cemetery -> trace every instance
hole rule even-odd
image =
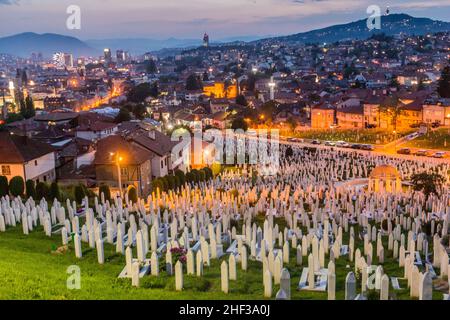
[[[158,188],[145,198],[132,199],[127,193],[107,195],[103,192],[79,204],[69,199],[51,201],[7,195],[0,199],[0,299],[187,299],[368,300],[449,300],[449,240],[450,194],[448,187],[450,163],[439,159],[408,160],[396,157],[351,151],[281,146],[280,167],[274,175],[264,176],[259,166],[242,166],[233,170],[226,170],[208,181],[186,184],[175,190],[162,191]],[[445,180],[433,190],[418,183],[414,176],[421,173],[439,175]]]

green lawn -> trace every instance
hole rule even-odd
[[[340,141],[340,140],[352,143],[381,144],[385,144],[394,141],[395,139],[413,132],[412,130],[403,131],[395,134],[391,131],[382,130],[376,129],[359,129],[361,130],[353,129],[330,129],[328,130],[309,130],[301,132],[296,133],[296,137],[308,139],[315,139],[333,141]]]
[[[22,234],[21,226],[0,234],[0,299],[169,299],[263,299],[262,264],[255,261],[249,261],[249,268],[247,272],[241,271],[238,262],[238,281],[230,281],[230,292],[227,296],[220,291],[220,261],[212,260],[211,267],[204,267],[204,275],[202,279],[192,276],[185,276],[185,290],[181,292],[174,291],[174,277],[169,277],[163,271],[159,277],[147,276],[141,279],[141,288],[132,288],[130,279],[117,279],[118,275],[125,265],[125,258],[115,253],[114,248],[105,244],[105,264],[99,266],[95,249],[91,249],[83,242],[83,256],[81,260],[76,259],[73,248],[69,245],[69,251],[59,255],[50,253],[60,243],[60,237],[46,238],[41,228],[26,236]],[[295,266],[295,251],[291,250],[291,263],[287,266],[291,275],[292,299],[327,299],[327,293],[317,293],[295,290],[301,274],[301,267]],[[336,264],[337,284],[336,282],[337,299],[343,299],[345,278],[350,269],[346,268],[349,263],[346,257],[341,257]],[[67,290],[66,283],[68,275],[65,270],[73,264],[81,268],[81,290]],[[402,272],[398,267],[398,263],[393,261],[389,251],[384,268],[390,276],[402,276]],[[409,299],[409,291],[406,289],[394,292],[397,299]],[[435,299],[442,299],[442,294],[435,292]],[[361,247],[363,242],[356,239],[356,246]],[[280,287],[276,285],[273,290],[274,296]],[[344,243],[348,243],[348,235],[344,235]],[[399,281],[402,288],[406,287],[404,281]],[[281,220],[277,221],[282,228]],[[258,219],[258,223],[264,219]]]
[[[437,129],[437,130],[429,132],[425,135],[408,142],[401,146],[426,149],[430,149],[445,150],[450,151],[450,129]]]

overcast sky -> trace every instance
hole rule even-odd
[[[0,0],[0,37],[28,31],[40,33],[51,32],[75,36],[81,39],[134,38],[143,37],[163,39],[171,37],[182,38],[201,38],[204,32],[208,32],[212,40],[235,36],[257,35],[261,36],[290,34],[314,29],[338,23],[344,23],[368,17],[366,10],[369,5],[376,4],[384,11],[388,5],[393,13],[407,13],[415,16],[450,21],[450,0],[397,0],[387,1],[365,0],[126,0]],[[66,25],[66,8],[70,5],[78,5],[81,9],[81,30],[67,30]]]

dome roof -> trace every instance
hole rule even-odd
[[[396,168],[390,165],[380,165],[373,169],[373,170],[370,174],[370,178],[373,179],[393,179],[400,178],[400,174]]]

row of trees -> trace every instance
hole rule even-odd
[[[56,182],[52,182],[50,185],[44,182],[38,182],[37,184],[32,180],[27,180],[26,183],[21,176],[16,176],[12,178],[9,182],[5,176],[0,176],[0,197],[4,196],[9,195],[16,197],[20,196],[21,197],[25,196],[28,198],[32,198],[38,200],[45,198],[51,200],[55,199],[62,200],[61,193],[59,186]]]
[[[179,169],[175,171],[174,175],[169,175],[155,179],[152,183],[152,187],[155,191],[158,189],[162,191],[175,190],[181,187],[186,183],[195,184],[201,182],[207,181],[213,178],[213,172],[210,168],[206,167],[199,170],[194,169],[189,172],[185,173]]]

